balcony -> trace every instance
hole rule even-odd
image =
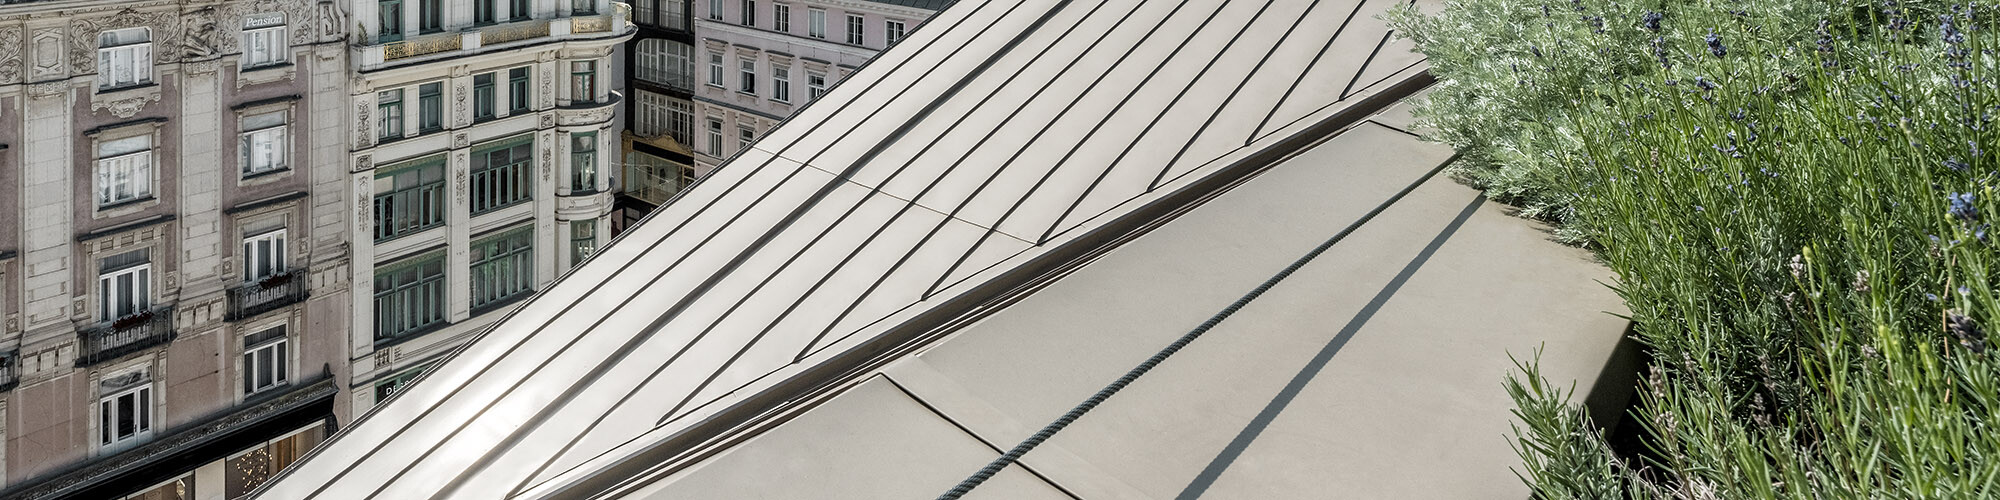
[[[175,338],[173,307],[167,306],[123,318],[79,331],[79,353],[76,366],[83,367],[115,359],[125,355],[170,342]]]
[[[252,317],[303,301],[309,294],[308,282],[303,269],[297,269],[269,277],[257,282],[244,284],[228,290],[228,309],[225,315],[227,321],[237,321]]]
[[[610,13],[543,19],[535,19],[481,26],[466,26],[453,31],[421,35],[356,47],[362,69],[367,70],[445,57],[451,52],[470,51],[554,37],[598,38],[606,34],[623,34],[636,30],[630,21],[630,6],[624,3],[614,3]]]

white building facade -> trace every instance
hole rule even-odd
[[[696,0],[695,90],[694,94],[695,122],[689,149],[693,150],[697,174],[705,175],[723,160],[750,146],[763,133],[846,77],[881,50],[894,43],[953,0]]]
[[[607,224],[622,121],[620,46],[633,35],[628,5],[601,0],[350,0],[356,25],[350,118],[353,132],[350,173],[356,222],[353,233],[354,293],[350,348],[353,406],[369,409],[609,240]]]

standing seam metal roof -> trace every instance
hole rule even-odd
[[[1404,69],[1369,65],[1389,39],[1386,26],[1372,19],[1391,3],[1356,0],[1232,2],[1220,0],[968,0],[948,9],[552,285],[416,383],[363,417],[259,492],[262,498],[491,498],[518,494],[666,436],[978,287],[982,281],[1022,265],[1133,209],[1181,188],[1335,110],[1352,93]]]

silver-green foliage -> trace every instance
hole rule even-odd
[[[1392,20],[1422,48],[1443,81],[1419,115],[1470,159],[1461,176],[1562,224],[1567,235],[1600,251],[1653,359],[1632,421],[1644,426],[1649,451],[1637,457],[1614,454],[1569,398],[1529,365],[1506,385],[1518,404],[1517,447],[1525,462],[1523,479],[1550,498],[1826,498],[1997,498],[2000,489],[2000,368],[1986,331],[2000,313],[1992,271],[2000,261],[1989,225],[1999,215],[2000,53],[2000,5],[1933,2],[1456,0],[1427,17],[1405,10]]]

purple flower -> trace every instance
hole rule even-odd
[[[1654,32],[1660,31],[1663,14],[1659,12],[1647,12],[1642,16],[1641,23],[1644,29]]]
[[[1953,216],[1967,222],[1975,221],[1979,217],[1977,209],[1974,205],[1975,198],[1972,193],[1957,193],[1955,192],[1948,195],[1949,206],[1948,213]]]
[[[1723,57],[1726,53],[1726,47],[1723,45],[1721,37],[1711,30],[1704,38],[1711,52],[1718,57]]]
[[[1951,158],[1943,161],[1944,166],[1954,171],[1963,172],[1967,171],[1970,167],[1968,165],[1960,161],[1956,158]]]
[[[1699,88],[1704,91],[1714,90],[1717,86],[1712,82],[1703,77],[1697,76],[1694,83]]]

